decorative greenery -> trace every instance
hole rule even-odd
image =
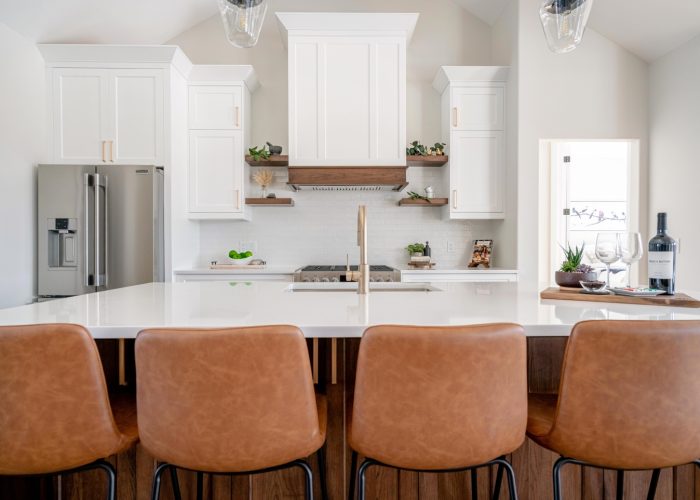
[[[407,193],[411,200],[424,200],[428,202],[428,203],[432,203],[432,200],[423,195],[420,194],[412,191],[408,191]]]
[[[238,252],[235,250],[231,250],[229,253],[229,258],[236,260],[241,259],[243,259],[254,256],[252,255],[254,254],[250,251]]]
[[[270,152],[266,149],[266,145],[260,148],[254,146],[254,147],[249,148],[248,152],[254,162],[255,161],[266,160],[270,158]]]
[[[410,255],[414,254],[415,253],[419,253],[423,254],[425,247],[425,245],[421,243],[415,243],[413,244],[409,244],[406,248]]]
[[[440,156],[444,155],[444,147],[447,145],[444,143],[440,143],[438,142],[433,145],[430,149],[430,154],[433,155]]]
[[[257,184],[262,188],[266,188],[271,185],[273,181],[274,175],[272,171],[268,169],[264,169],[254,173],[252,176],[253,181]]]
[[[581,263],[585,246],[585,242],[580,248],[577,246],[572,249],[569,244],[566,249],[560,245],[560,246],[564,252],[565,258],[561,266],[560,270],[564,272],[579,272],[584,273],[594,271],[590,266]]]
[[[425,156],[429,155],[428,149],[423,145],[418,142],[420,141],[413,141],[406,149],[406,154],[411,156],[416,155]]]

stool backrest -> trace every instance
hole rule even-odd
[[[369,328],[363,336],[359,353],[350,438],[353,448],[379,461],[402,468],[428,470],[459,468],[482,463],[515,450],[524,442],[527,417],[526,339],[521,327],[513,324],[493,324],[489,325],[444,327],[380,326]]]
[[[263,326],[258,327],[209,330],[148,330],[140,332],[136,341],[137,399],[139,432],[142,445],[158,459],[181,467],[212,472],[238,472],[262,469],[308,456],[321,446],[323,439],[319,426],[313,383],[306,343],[299,329],[292,326]]]
[[[0,474],[14,475],[47,473],[75,468],[105,457],[121,447],[123,438],[113,419],[102,367],[96,345],[90,334],[82,326],[67,324],[32,325],[0,327]]]
[[[575,325],[568,342],[562,372],[557,410],[550,438],[564,454],[596,464],[625,469],[652,468],[683,464],[700,458],[700,321],[587,321]]]

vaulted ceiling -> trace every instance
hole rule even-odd
[[[16,31],[37,42],[92,43],[163,43],[216,13],[216,0],[0,0],[0,20]],[[644,59],[651,62],[700,34],[700,0],[595,0],[589,26]],[[510,0],[453,0],[490,25],[496,21]],[[277,0],[279,4],[295,0]]]

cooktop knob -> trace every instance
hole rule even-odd
[[[337,277],[332,277],[330,281],[333,282],[339,282],[339,278]]]
[[[312,281],[315,282],[320,282],[320,279],[318,277],[314,277]]]
[[[321,282],[328,283],[330,281],[328,277],[323,277],[322,279],[321,277]]]

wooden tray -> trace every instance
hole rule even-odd
[[[210,269],[227,270],[254,270],[265,269],[266,265],[254,265],[246,264],[248,265],[226,264],[218,264],[214,265],[209,266]]]
[[[581,293],[581,289],[575,288],[569,288],[551,287],[544,290],[540,293],[540,298],[545,299],[564,300],[585,301],[605,303],[615,303],[641,305],[649,305],[679,307],[694,308],[700,308],[700,301],[682,293],[677,293],[673,296],[663,295],[652,297],[634,297],[618,295],[598,295]]]
[[[436,264],[435,262],[409,262],[408,265],[413,268],[418,270],[423,269],[429,269],[433,268]]]

